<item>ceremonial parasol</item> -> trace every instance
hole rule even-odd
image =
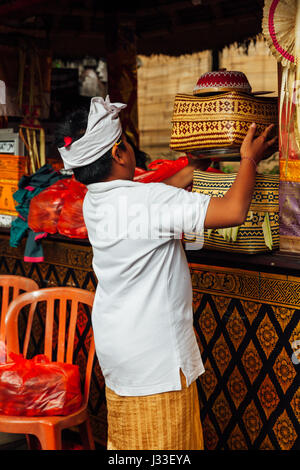
[[[300,0],[265,0],[263,13],[262,30],[271,51],[275,58],[282,66],[282,75],[280,95],[280,108],[279,112],[280,136],[280,147],[282,156],[287,160],[291,156],[300,155],[300,107],[298,95],[300,82]]]

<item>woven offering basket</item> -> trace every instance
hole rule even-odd
[[[170,149],[177,151],[183,151],[204,150],[223,148],[235,148],[238,150],[252,122],[256,122],[256,135],[259,135],[265,128],[271,124],[276,124],[278,119],[277,104],[277,98],[265,97],[257,97],[244,93],[232,91],[203,97],[184,94],[177,94],[175,97],[172,122],[172,127],[170,143]]]
[[[204,232],[204,249],[251,254],[266,252],[279,248],[279,175],[259,175],[258,173],[250,207],[246,220],[242,226],[225,229],[206,229]],[[197,169],[194,173],[193,187],[193,191],[199,192],[217,197],[222,197],[229,189],[236,178],[236,174],[219,174],[204,172]],[[188,250],[188,245],[197,241],[197,234],[185,234],[184,240]]]

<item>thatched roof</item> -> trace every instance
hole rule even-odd
[[[103,0],[1,0],[0,5],[0,44],[15,44],[25,36],[37,38],[40,45],[52,48],[54,57],[80,57],[87,54],[105,58],[105,29],[115,27],[114,18],[120,17],[123,23],[135,26],[138,54],[148,55],[161,53],[174,56],[209,49],[219,49],[234,42],[240,43],[255,35],[261,31],[263,0],[141,0],[137,5],[134,1]]]

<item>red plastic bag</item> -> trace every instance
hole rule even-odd
[[[60,180],[41,192],[31,200],[28,218],[28,226],[35,232],[46,232],[50,234],[58,233],[73,238],[87,238],[87,232],[83,217],[82,208],[83,199],[87,190],[86,186],[77,181],[73,178],[68,178]]]
[[[46,232],[50,234],[53,234],[57,232],[57,224],[66,194],[68,194],[71,180],[69,179],[62,179],[47,188],[31,199],[28,217],[28,226],[35,232]]]
[[[6,364],[0,365],[0,413],[5,415],[22,416],[44,416],[67,415],[72,413],[79,409],[82,403],[82,396],[79,369],[77,365],[54,362],[50,362],[48,358],[43,355],[39,355],[30,360],[26,359],[21,355],[11,354],[10,357],[14,361]]]
[[[68,192],[64,199],[63,207],[62,207],[57,224],[57,229],[60,234],[72,238],[87,238],[87,231],[84,220],[82,207],[83,205],[83,200],[87,191],[87,187],[73,179]]]
[[[144,183],[157,182],[161,182],[172,176],[187,165],[188,161],[187,157],[180,157],[176,160],[158,159],[151,162],[148,166],[150,171],[140,172],[136,172],[133,180]]]

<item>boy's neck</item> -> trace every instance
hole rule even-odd
[[[107,178],[106,179],[101,181],[102,182],[107,182],[117,180],[122,180],[133,181],[133,177],[127,174],[122,174],[120,171],[120,174],[115,174],[111,175]]]

